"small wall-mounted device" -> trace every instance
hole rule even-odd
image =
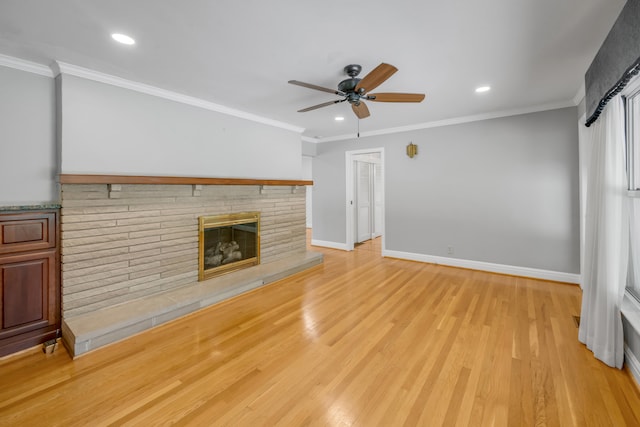
[[[410,143],[406,148],[406,152],[409,157],[412,158],[416,155],[418,154],[418,148],[416,144]]]

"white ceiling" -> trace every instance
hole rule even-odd
[[[624,0],[349,0],[187,0],[5,0],[0,3],[0,53],[49,66],[55,60],[158,87],[304,128],[303,136],[328,138],[356,133],[357,121],[347,102],[304,113],[295,111],[339,97],[286,83],[294,79],[334,89],[344,77],[343,66],[354,63],[363,65],[362,77],[381,62],[393,64],[400,70],[375,91],[382,92],[418,92],[428,94],[421,104],[367,103],[372,116],[360,121],[360,132],[366,132],[497,112],[572,104],[582,85],[584,73],[624,5]],[[110,33],[121,32],[136,38],[135,46],[124,46],[111,41]],[[481,95],[474,93],[475,86],[490,84],[493,90]],[[338,114],[347,118],[342,122],[333,121]]]

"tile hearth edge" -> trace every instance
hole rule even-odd
[[[64,343],[73,358],[105,345],[125,339],[135,334],[241,294],[271,283],[323,263],[323,254],[309,251],[303,254],[246,269],[204,281],[194,283],[162,293],[153,295],[63,320],[62,325]]]

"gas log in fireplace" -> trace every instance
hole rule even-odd
[[[199,281],[205,280],[215,276],[258,264],[260,263],[260,212],[245,212],[210,216],[203,216],[199,218]]]

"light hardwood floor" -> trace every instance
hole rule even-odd
[[[640,426],[640,394],[626,371],[612,369],[599,362],[578,341],[573,316],[579,315],[581,292],[576,286],[391,259],[380,258],[379,239],[360,246],[352,253],[325,249],[325,264],[83,356],[73,362],[63,348],[46,357],[39,348],[0,361],[0,425],[23,426],[182,425],[227,426]]]

